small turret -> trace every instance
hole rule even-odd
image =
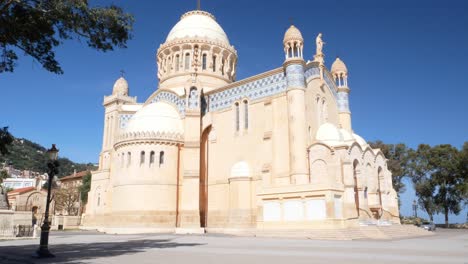
[[[284,51],[286,55],[286,60],[293,59],[303,59],[303,45],[304,41],[301,33],[298,28],[297,28],[293,25],[291,25],[287,31],[286,31],[283,42],[284,46]]]
[[[347,68],[345,64],[341,59],[337,57],[333,64],[332,63],[331,72],[337,87],[338,87],[338,94],[337,92],[338,100],[339,120],[342,128],[352,132],[351,121],[351,113],[349,107],[349,96],[350,90],[348,86],[348,72]]]

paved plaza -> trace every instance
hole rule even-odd
[[[312,263],[414,263],[468,263],[468,230],[450,230],[438,229],[435,236],[397,240],[372,240],[334,241],[295,239],[240,237],[217,235],[189,236],[168,234],[122,235],[108,235],[92,232],[69,231],[65,232],[53,232],[50,238],[50,250],[58,256],[53,259],[38,260],[29,256],[38,248],[39,239],[0,241],[0,264],[16,263],[110,263],[114,264],[175,263],[220,263],[227,264],[234,263],[238,264],[257,263],[279,264]]]

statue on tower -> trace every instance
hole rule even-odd
[[[323,54],[322,49],[323,51],[323,47],[325,43],[324,41],[323,43],[322,37],[322,33],[319,33],[316,39],[316,54]]]
[[[322,33],[319,33],[317,37],[316,38],[316,55],[314,56],[314,60],[323,64],[324,62],[323,45],[324,47],[325,42],[323,42],[322,37]]]

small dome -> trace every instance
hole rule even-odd
[[[368,145],[366,141],[360,136],[356,134],[353,133],[353,136],[358,144],[362,147],[364,147]]]
[[[348,130],[344,129],[340,129],[340,134],[341,132],[344,141],[347,142],[353,141],[356,139],[353,136]]]
[[[218,41],[224,44],[229,45],[229,40],[226,34],[220,25],[216,21],[214,16],[207,12],[198,10],[188,12],[181,16],[181,20],[174,26],[168,35],[166,42],[178,39],[199,37],[200,38],[205,38]]]
[[[127,127],[124,132],[126,133],[131,132],[156,132],[175,133],[182,134],[184,131],[182,121],[180,116],[177,110],[171,105],[167,103],[163,102],[156,102],[145,106],[136,113],[129,121]]]
[[[342,60],[341,60],[338,56],[332,65],[331,68],[331,72],[334,73],[347,73],[348,71],[346,66]]]
[[[303,42],[303,38],[301,33],[298,28],[297,28],[293,25],[291,25],[285,33],[283,43],[285,43],[289,41],[299,41]]]
[[[316,134],[316,140],[327,144],[331,146],[342,144],[344,143],[343,140],[343,136],[339,129],[333,124],[331,123],[323,123],[319,128]]]
[[[128,82],[122,77],[120,77],[115,83],[113,87],[113,95],[128,95]]]

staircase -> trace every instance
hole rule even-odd
[[[396,224],[392,225],[371,225],[354,227],[343,229],[321,229],[299,230],[260,230],[254,233],[256,237],[262,237],[298,238],[320,240],[355,240],[366,239],[364,240],[372,239],[377,240],[398,239],[433,235],[433,233],[412,225],[403,225]]]

